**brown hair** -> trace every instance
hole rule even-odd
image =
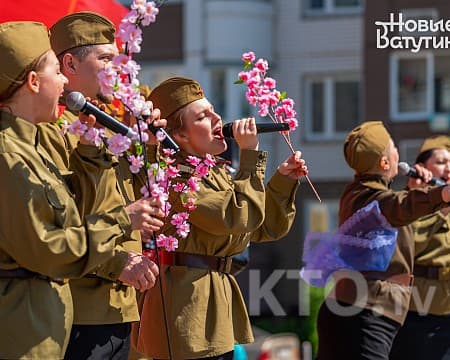
[[[5,102],[11,98],[26,81],[28,75],[32,70],[37,72],[43,68],[47,61],[49,52],[48,51],[33,61],[22,73],[17,79],[14,79],[12,83],[7,90],[0,95],[0,107],[3,106],[3,102]]]

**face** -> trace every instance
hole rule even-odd
[[[443,149],[434,149],[431,155],[424,164],[425,167],[431,171],[434,177],[440,178],[444,180],[448,184],[450,184],[450,151]]]
[[[99,45],[93,45],[89,54],[81,59],[72,58],[73,63],[72,68],[64,69],[69,79],[68,90],[81,92],[86,97],[93,99],[97,98],[99,100],[106,103],[110,103],[113,99],[111,95],[105,96],[101,94],[98,77],[99,72],[105,69],[105,66],[109,64],[114,56],[118,55],[118,50],[116,44],[103,44]]]
[[[37,81],[39,85],[38,100],[36,108],[36,122],[52,122],[56,121],[59,115],[59,109],[58,104],[59,98],[63,92],[65,83],[67,85],[68,79],[61,73],[59,61],[52,50],[45,55],[46,57],[39,69],[36,71]]]
[[[389,142],[386,152],[386,156],[389,163],[389,168],[387,176],[391,178],[395,177],[398,173],[398,169],[399,155],[398,150],[394,143],[392,139],[390,139]]]
[[[207,99],[203,98],[195,101],[187,105],[183,110],[182,114],[183,124],[183,128],[173,135],[175,139],[183,150],[194,156],[204,157],[206,154],[217,155],[223,152],[228,148],[222,133],[222,124],[221,117],[215,112],[213,107]]]

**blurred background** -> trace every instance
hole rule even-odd
[[[450,91],[450,52],[447,43],[439,49],[422,47],[418,52],[400,48],[377,48],[377,21],[389,22],[391,12],[397,20],[401,12],[404,21],[430,20],[446,22],[450,17],[450,3],[445,0],[176,0],[169,0],[161,8],[156,22],[145,28],[142,52],[135,57],[142,67],[140,81],[152,87],[168,77],[178,75],[196,78],[203,85],[205,92],[225,122],[253,114],[254,110],[246,103],[244,86],[233,84],[242,68],[241,53],[252,51],[269,62],[269,75],[277,80],[277,88],[284,91],[295,101],[300,127],[290,135],[295,149],[301,150],[309,168],[310,178],[322,199],[318,201],[306,183],[302,183],[296,202],[298,211],[295,223],[288,236],[276,243],[250,245],[249,251],[250,262],[247,268],[238,275],[258,337],[256,345],[247,348],[247,357],[264,359],[260,345],[273,334],[291,333],[305,345],[303,359],[313,358],[317,344],[315,319],[323,294],[323,289],[309,288],[299,277],[303,240],[307,231],[334,231],[337,227],[338,200],[343,187],[353,176],[343,157],[343,141],[348,131],[364,120],[382,120],[391,132],[398,147],[401,161],[412,163],[423,139],[434,133],[449,133]],[[24,20],[16,17],[45,16],[49,26],[60,16],[50,16],[57,6],[66,12],[88,9],[102,13],[118,23],[132,1],[122,0],[118,9],[114,0],[55,1],[43,0],[2,0],[0,7],[0,20]],[[268,178],[280,162],[289,156],[289,149],[278,134],[260,135],[260,148],[269,150]],[[446,36],[445,27],[431,34],[417,31],[399,32],[397,28],[388,36]],[[229,155],[237,164],[238,154],[232,145]],[[394,183],[394,189],[404,186],[404,178]],[[19,9],[28,11],[28,15],[16,15]],[[30,12],[30,7],[44,10]]]

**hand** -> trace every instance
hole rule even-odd
[[[151,125],[155,127],[160,127],[165,128],[167,125],[167,120],[165,119],[161,119],[161,114],[160,109],[156,108],[154,110],[153,108],[151,115],[147,121],[149,125]],[[148,131],[149,139],[146,144],[153,145],[157,145],[158,141],[155,135],[150,131]]]
[[[446,185],[446,186],[442,188],[441,195],[444,202],[450,203],[450,185]]]
[[[297,151],[293,154],[281,164],[279,165],[278,170],[281,174],[293,179],[298,179],[308,174],[308,170],[305,164],[305,160],[301,158],[301,151]]]
[[[163,204],[159,200],[152,198],[142,198],[132,203],[125,207],[125,209],[130,218],[131,222],[131,226],[133,230],[143,230],[150,233],[154,231],[158,231],[165,223],[159,219],[164,219]]]
[[[426,186],[429,181],[431,181],[432,177],[433,177],[433,173],[422,165],[423,164],[416,164],[412,166],[416,169],[418,177],[420,178],[417,178],[409,177],[408,183],[408,187],[411,189]]]
[[[128,259],[127,263],[125,267],[118,278],[121,281],[126,284],[134,287],[138,290],[142,292],[151,288],[155,285],[156,279],[159,274],[159,270],[156,264],[143,255],[142,254],[130,252],[128,255]]]
[[[258,150],[259,143],[258,140],[255,119],[252,117],[246,118],[233,121],[233,134],[234,138],[238,145],[240,149],[254,150]]]

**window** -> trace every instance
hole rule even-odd
[[[338,227],[338,221],[339,199],[327,199],[326,204],[322,203],[317,203],[317,201],[311,200],[306,200],[305,203],[304,221],[307,231],[318,232],[331,232],[335,231]]]
[[[305,91],[306,97],[305,105],[306,121],[306,135],[308,140],[326,140],[341,139],[360,122],[360,90],[359,81],[356,75],[354,76],[329,76],[315,77],[305,80],[306,87]]]
[[[211,101],[214,105],[215,110],[218,114],[225,115],[225,96],[226,92],[225,83],[225,69],[221,68],[216,68],[211,70],[211,82],[210,95]]]
[[[322,15],[341,14],[345,14],[360,13],[362,9],[362,0],[306,0],[306,7],[305,11],[306,15]]]
[[[391,98],[391,116],[393,120],[401,121],[404,120],[421,120],[428,119],[432,120],[436,116],[450,113],[450,54],[423,51],[419,54],[403,53],[394,53],[391,57],[391,78],[390,82]]]

